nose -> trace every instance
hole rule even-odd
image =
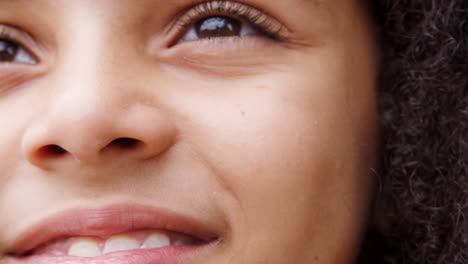
[[[107,164],[146,160],[163,154],[175,143],[176,127],[159,107],[141,103],[118,92],[99,94],[97,89],[66,89],[60,94],[49,101],[53,102],[44,114],[40,114],[38,119],[31,123],[24,133],[22,145],[22,150],[27,161],[40,168],[49,170],[67,165],[90,166],[103,166]]]
[[[40,99],[35,101],[41,105],[35,107],[41,112],[32,115],[30,124],[25,128],[22,141],[22,151],[26,160],[35,166],[45,169],[52,169],[69,165],[96,166],[151,159],[168,151],[175,142],[177,130],[169,115],[170,111],[162,106],[166,101],[160,87],[165,87],[163,73],[153,68],[149,71],[139,50],[133,48],[133,41],[121,41],[108,25],[113,23],[103,23],[100,17],[86,16],[97,21],[82,26],[81,16],[72,16],[65,24],[64,28],[80,22],[80,27],[67,31],[67,38],[57,50],[57,55],[46,76],[36,83],[35,90],[41,92]],[[85,10],[78,9],[76,14]],[[134,68],[142,69],[135,72]]]

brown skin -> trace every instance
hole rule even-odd
[[[0,147],[0,263],[7,260],[6,251],[18,235],[36,222],[58,211],[75,206],[97,206],[125,202],[147,204],[179,211],[210,223],[223,239],[215,248],[186,263],[354,263],[371,198],[377,142],[375,83],[376,73],[376,49],[369,20],[358,0],[308,1],[258,0],[249,2],[283,24],[283,41],[270,40],[260,34],[235,38],[184,42],[168,48],[167,43],[178,36],[170,28],[177,14],[191,5],[192,1],[129,1],[53,0],[19,1],[0,0],[0,24],[15,25],[34,37],[24,45],[38,58],[38,65],[0,64]],[[121,137],[137,139],[144,144],[134,148],[122,148],[110,142]],[[41,151],[52,143],[68,151],[62,155]]]

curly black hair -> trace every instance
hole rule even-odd
[[[380,82],[378,93],[383,140],[381,166],[378,173],[379,183],[376,198],[374,224],[368,231],[361,254],[360,263],[405,264],[468,264],[468,0],[371,0],[379,30],[382,58]]]

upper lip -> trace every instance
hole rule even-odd
[[[209,242],[217,239],[218,235],[206,225],[192,217],[173,212],[170,210],[143,205],[125,204],[120,204],[99,208],[79,208],[69,209],[58,213],[28,228],[15,239],[12,246],[8,252],[16,255],[30,252],[48,242],[64,237],[83,236],[104,237],[132,230],[145,229],[156,229],[182,233],[194,237],[203,241]]]

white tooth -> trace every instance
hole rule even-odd
[[[140,245],[138,241],[127,236],[122,235],[118,235],[110,238],[106,241],[103,252],[104,254],[112,252],[139,249]]]
[[[83,257],[96,257],[101,255],[97,241],[93,239],[85,238],[82,238],[75,240],[71,246],[68,251],[68,255],[72,256]]]
[[[157,232],[153,232],[144,242],[141,248],[144,249],[154,249],[163,247],[170,246],[170,241],[168,236],[162,233]]]

